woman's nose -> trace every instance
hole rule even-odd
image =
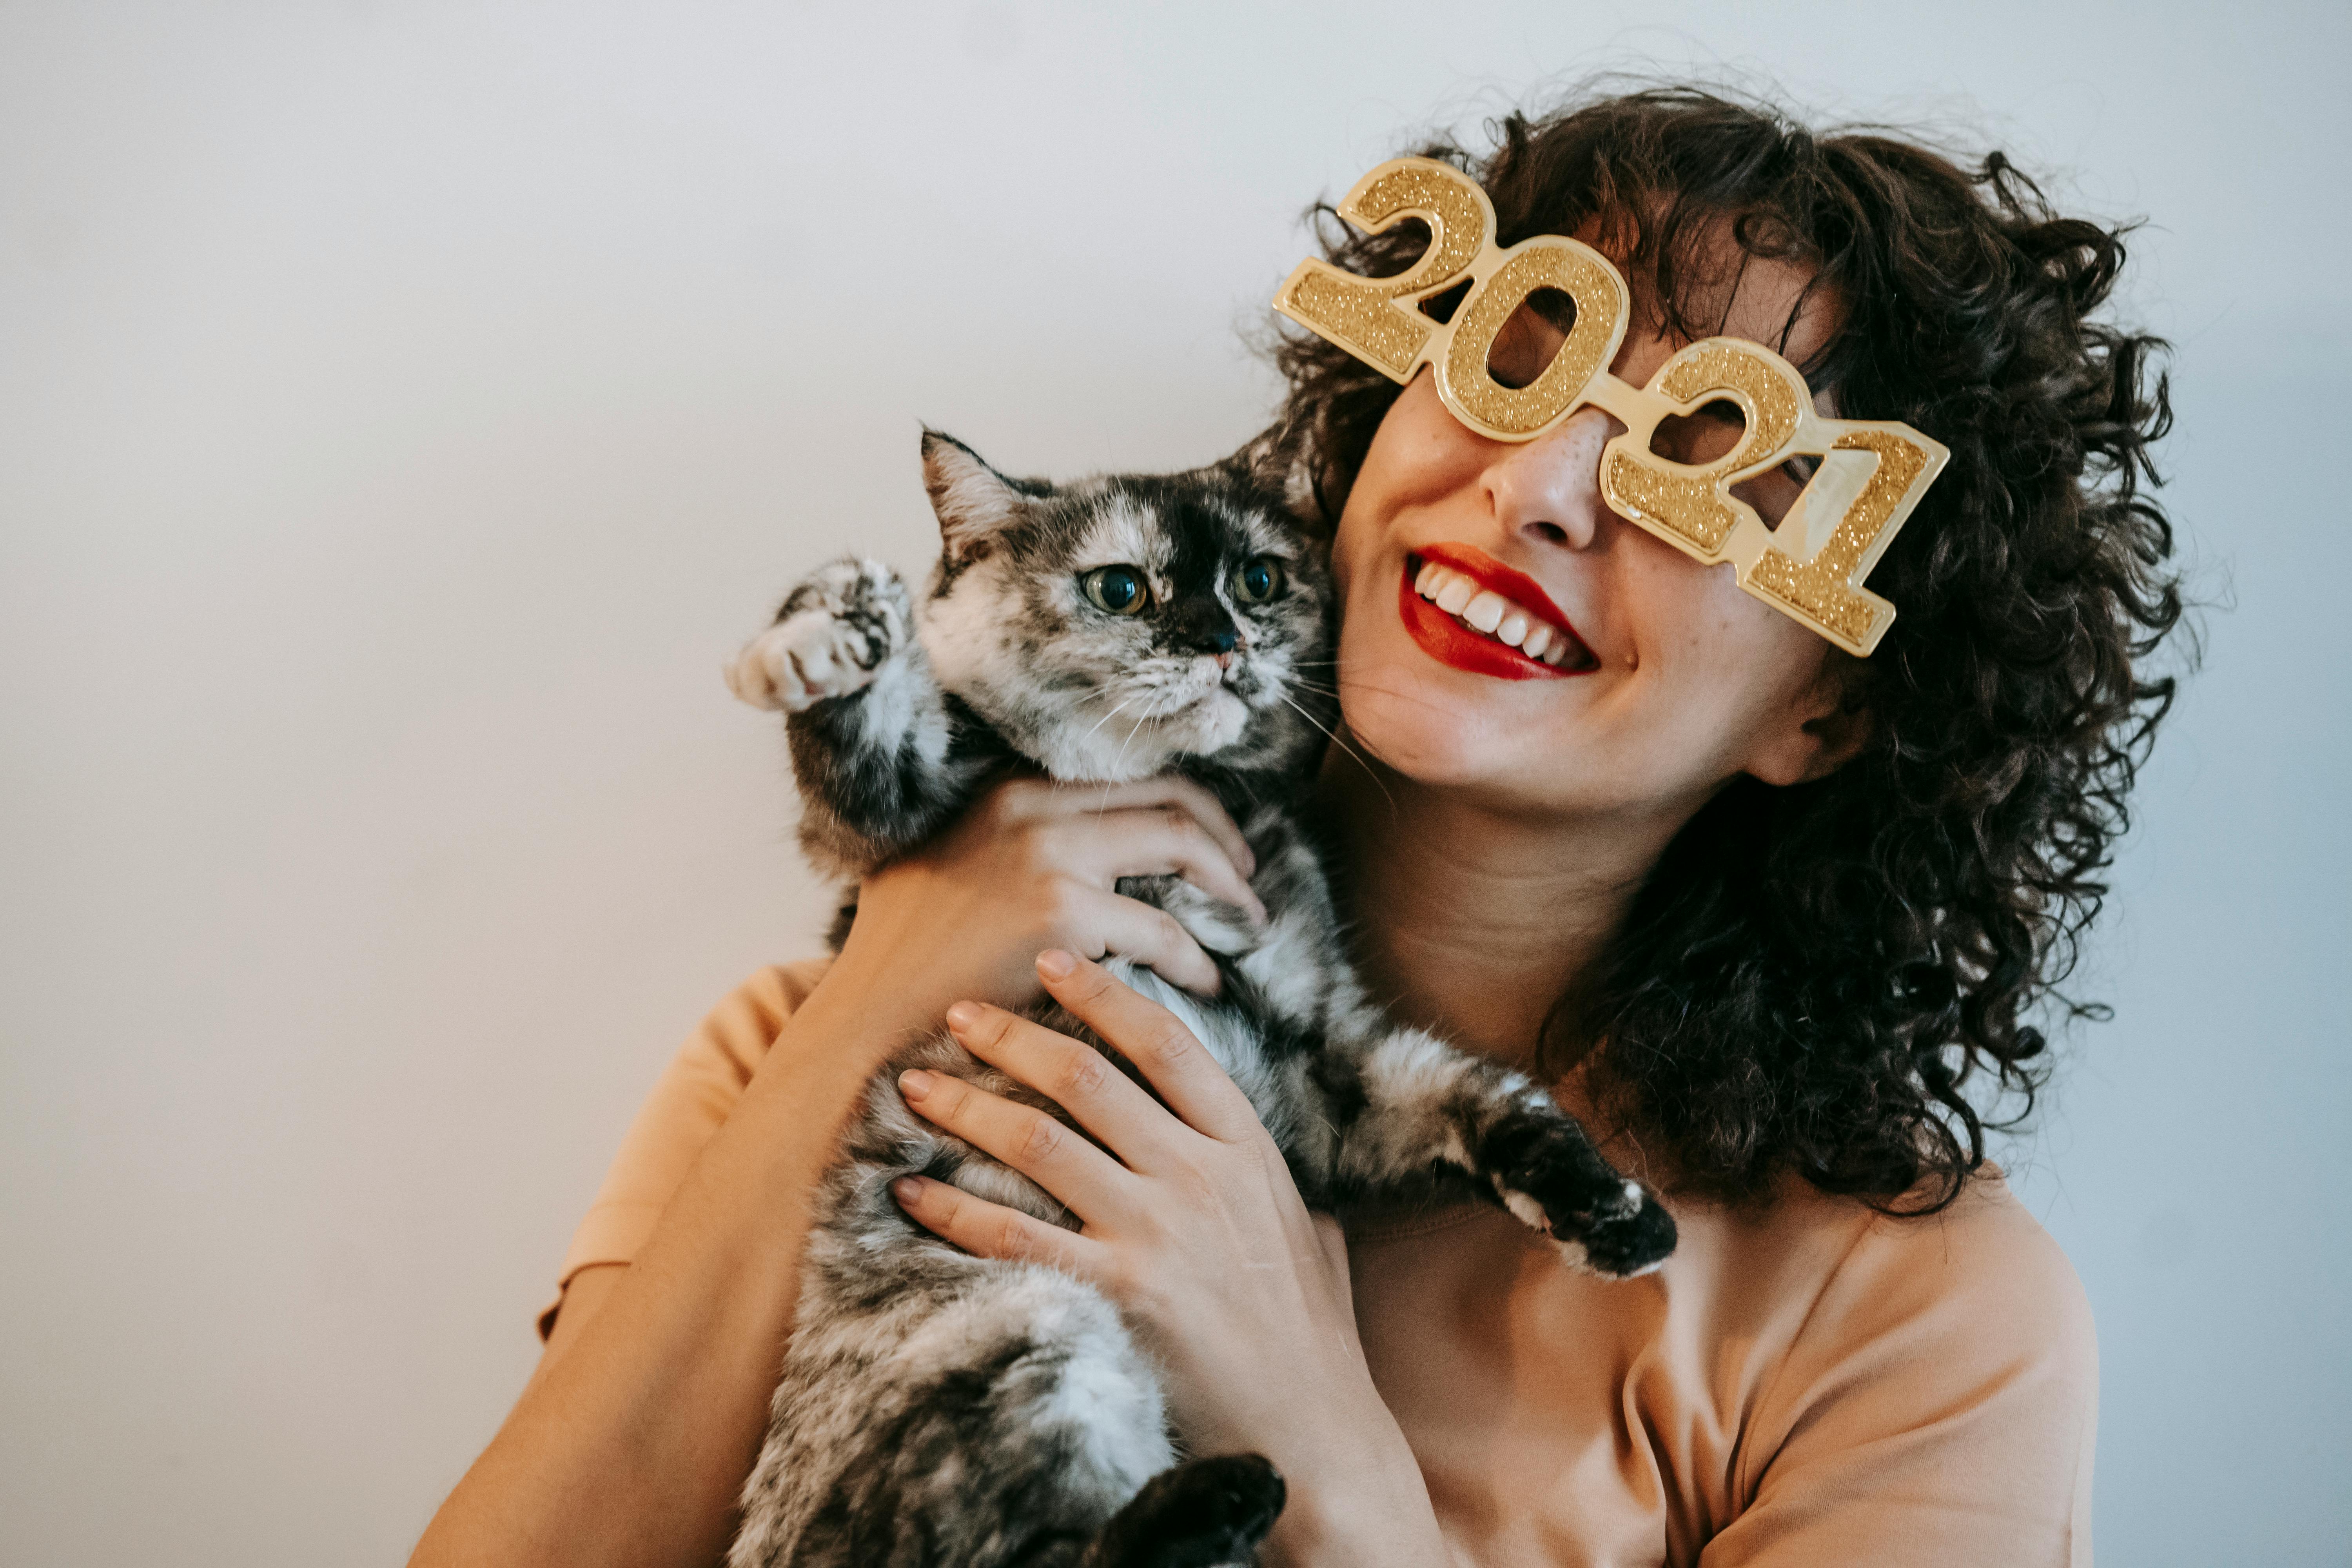
[[[1576,412],[1558,428],[1532,441],[1508,447],[1488,468],[1484,479],[1496,517],[1506,532],[1533,541],[1581,550],[1592,547],[1610,514],[1600,494],[1598,473],[1602,448],[1623,427],[1607,413],[1589,406]]]

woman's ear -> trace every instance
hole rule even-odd
[[[1855,756],[1869,741],[1874,730],[1874,717],[1860,695],[1852,659],[1832,649],[1815,680],[1793,702],[1782,723],[1759,738],[1758,748],[1746,771],[1765,784],[1783,785],[1810,782],[1828,775]]]
[[[994,470],[969,447],[944,433],[927,427],[922,434],[921,447],[925,483],[940,523],[946,553],[954,563],[968,563],[986,553],[996,534],[1016,516],[1023,496],[1014,483]]]

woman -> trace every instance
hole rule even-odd
[[[1534,233],[1576,234],[1615,258],[1637,301],[1614,374],[1638,384],[1681,342],[1718,333],[1765,342],[1801,367],[1826,410],[1909,423],[1949,446],[1952,462],[1869,581],[1901,616],[1872,659],[1853,660],[1606,509],[1595,471],[1613,421],[1591,408],[1525,445],[1488,442],[1452,418],[1423,376],[1402,390],[1318,340],[1286,342],[1286,432],[1315,466],[1344,602],[1339,682],[1354,756],[1334,752],[1322,777],[1364,971],[1406,1017],[1547,1076],[1624,1166],[1668,1194],[1683,1239],[1658,1275],[1617,1285],[1567,1273],[1501,1214],[1309,1217],[1240,1095],[1181,1029],[1080,955],[1138,951],[1178,984],[1206,984],[1202,955],[1111,891],[1118,877],[1210,863],[1247,875],[1246,848],[1210,801],[1178,782],[1066,795],[1033,782],[1003,784],[935,848],[872,878],[838,958],[759,975],[711,1016],[646,1105],[573,1248],[542,1363],[504,1428],[441,1510],[415,1561],[699,1563],[717,1556],[767,1415],[814,1178],[858,1088],[904,1031],[947,1018],[975,1051],[1063,1101],[1102,1147],[958,1083],[904,1082],[918,1110],[1028,1172],[1087,1222],[1075,1237],[927,1183],[900,1194],[915,1219],[975,1252],[1046,1256],[1103,1284],[1166,1359],[1178,1423],[1195,1451],[1263,1451],[1290,1482],[1267,1561],[1322,1564],[2085,1561],[2096,1362],[2086,1304],[2064,1259],[1985,1163],[1978,1088],[2032,1092],[2043,1041],[2022,1019],[2063,973],[2168,683],[2135,671],[2179,614],[2163,514],[2136,491],[2166,413],[2147,341],[2090,323],[2123,258],[2116,233],[2057,216],[1996,155],[1974,174],[1890,137],[1811,135],[1756,109],[1675,89],[1507,120],[1489,158],[1433,147],[1486,184],[1507,245]],[[1522,574],[1567,615],[1592,658],[1576,679],[1504,680],[1435,658],[1400,615],[1403,577],[1424,547]],[[1167,1108],[1003,1011],[1044,985],[1145,1067]],[[1736,428],[1716,407],[1670,432],[1684,461],[1727,450]],[[1355,271],[1395,271],[1414,242],[1398,232],[1331,247]],[[1505,346],[1538,368],[1559,331],[1523,310]],[[1742,490],[1768,519],[1783,514],[1805,479],[1791,469]]]

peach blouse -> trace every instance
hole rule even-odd
[[[1349,1226],[1356,1308],[1372,1376],[1415,1451],[1455,1561],[1479,1568],[1680,1564],[1714,1568],[2088,1564],[2096,1346],[2084,1292],[2058,1247],[1991,1172],[1940,1216],[1898,1221],[1790,1178],[1769,1204],[1734,1208],[1676,1200],[1679,1248],[1656,1274],[1614,1284],[1571,1272],[1509,1215],[1478,1205],[1353,1220]],[[764,969],[719,1005],[685,1044],[638,1115],[563,1261],[562,1280],[586,1266],[630,1261],[705,1142],[723,1121],[789,1015],[824,973],[822,961]]]

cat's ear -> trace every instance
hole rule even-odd
[[[1265,431],[1217,465],[1261,492],[1278,499],[1282,510],[1315,536],[1328,538],[1336,521],[1329,515],[1315,459],[1314,447],[1302,422],[1285,418]]]
[[[993,469],[971,448],[945,433],[926,427],[921,445],[925,484],[939,521],[947,555],[958,563],[968,563],[986,553],[999,532],[1017,516],[1024,494],[1013,482]]]

